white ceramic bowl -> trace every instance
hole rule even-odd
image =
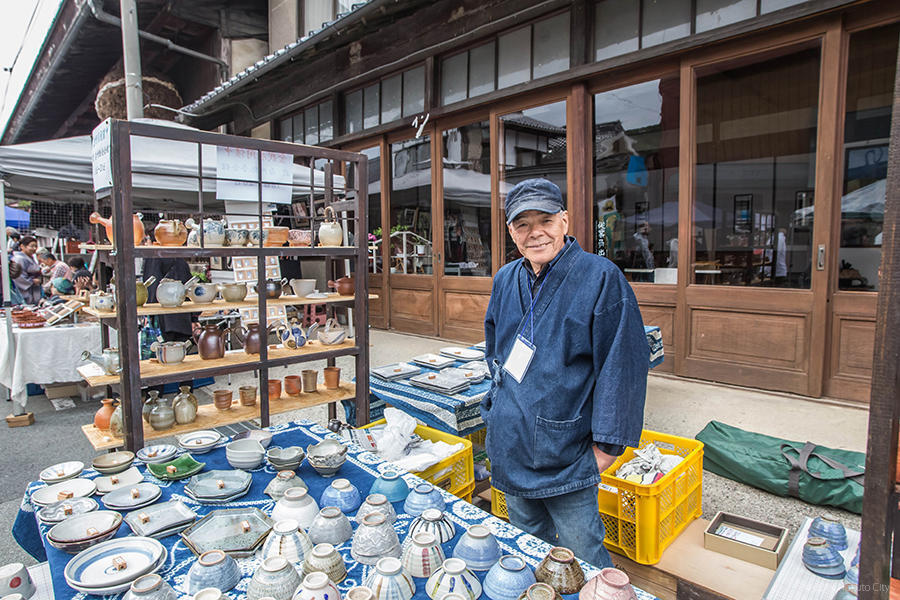
[[[235,435],[232,439],[236,441],[243,439],[251,439],[259,441],[264,448],[268,448],[273,438],[273,433],[263,430],[249,430]]]
[[[255,457],[235,457],[228,455],[226,458],[229,464],[236,469],[250,470],[258,467],[263,462],[263,456],[261,454]]]

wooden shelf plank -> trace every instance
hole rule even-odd
[[[256,297],[239,302],[229,302],[219,299],[209,303],[195,303],[188,301],[178,307],[163,307],[156,303],[147,303],[137,308],[137,316],[144,316],[204,312],[211,312],[223,310],[250,309],[258,308],[258,302]],[[267,306],[287,305],[298,306],[354,302],[355,295],[340,295],[336,293],[330,293],[326,299],[313,299],[291,295],[285,295],[275,299],[267,299]],[[116,319],[117,311],[103,311],[88,307],[84,307],[84,312],[101,319]],[[369,294],[369,300],[379,299],[377,294]]]
[[[187,355],[183,362],[174,364],[162,364],[153,359],[140,361],[140,374],[143,380],[161,377],[182,376],[187,380],[196,372],[240,366],[246,366],[246,370],[258,368],[260,354],[248,354],[241,350],[227,351],[223,358],[218,359],[204,360],[197,354]],[[283,359],[298,358],[318,353],[340,350],[350,350],[355,348],[355,340],[349,340],[335,345],[326,345],[316,341],[311,341],[299,349],[290,349],[279,347],[269,347],[268,352],[269,361]],[[98,365],[91,363],[76,368],[78,372],[91,387],[95,387],[119,384],[120,376],[104,374]]]
[[[158,431],[153,429],[144,422],[144,437],[145,441],[184,434],[203,429],[210,429],[258,418],[260,408],[258,404],[248,407],[242,406],[238,399],[238,393],[235,388],[234,397],[231,409],[224,411],[217,410],[213,404],[204,404],[199,406],[196,420],[190,424],[176,425],[166,430]],[[328,390],[320,383],[316,392],[302,393],[298,396],[290,396],[284,393],[279,399],[269,399],[269,414],[276,414],[355,398],[356,387],[354,383],[342,381],[338,390]],[[82,425],[82,430],[96,451],[125,446],[124,439],[113,436],[109,431],[96,428],[93,424]]]
[[[109,251],[113,250],[113,246],[110,244],[100,244],[80,243],[78,247],[80,250],[95,251]]]

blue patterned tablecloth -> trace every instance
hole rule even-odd
[[[533,569],[551,548],[548,544],[532,536],[464,501],[444,493],[447,503],[446,513],[456,526],[456,537],[443,545],[448,557],[467,526],[476,523],[483,523],[491,529],[504,552],[521,555]],[[30,499],[33,492],[46,484],[35,482],[28,486],[13,528],[14,538],[27,550],[40,547],[45,550],[51,573],[55,600],[79,600],[88,596],[71,589],[65,582],[63,574],[65,566],[72,556],[45,544],[45,536],[49,528],[37,521]],[[179,499],[201,516],[217,508],[256,507],[270,514],[275,502],[263,493],[263,489],[276,473],[270,467],[264,466],[252,471],[253,481],[249,494],[223,507],[199,504],[183,492],[184,482],[160,482],[141,465],[145,480],[159,485],[164,492],[160,502]],[[161,539],[169,553],[165,564],[159,572],[182,597],[188,595],[187,574],[196,557],[177,534]],[[392,467],[374,455],[344,441],[349,446],[348,459],[338,474],[349,480],[366,495],[378,473]],[[306,445],[326,438],[341,439],[325,428],[310,421],[305,420],[269,428],[276,434],[272,445]],[[361,583],[373,567],[357,563],[350,555],[350,541],[338,546],[347,566],[349,576],[338,586],[342,592]],[[256,556],[237,560],[243,574],[241,581],[226,597],[239,598],[244,595],[251,577],[261,561]],[[319,477],[305,461],[297,472],[308,485],[312,496],[317,499],[332,480]],[[223,442],[216,450],[195,457],[206,464],[205,470],[230,468],[226,462]],[[402,512],[402,503],[394,503],[399,517],[394,525],[401,539],[405,539],[412,517]],[[416,600],[428,599],[424,589],[425,580],[416,578]],[[595,567],[582,562],[587,578],[593,577],[598,571]],[[421,481],[415,475],[405,474],[404,478],[412,485]],[[124,523],[116,536],[121,537],[132,534]],[[638,590],[640,600],[653,600],[653,596]],[[82,476],[93,479],[98,474],[88,468]],[[483,579],[485,571],[478,576]],[[577,595],[565,596],[574,599]]]
[[[385,405],[395,406],[429,426],[454,435],[464,436],[476,432],[484,427],[479,408],[481,400],[490,387],[490,380],[486,380],[456,395],[450,396],[416,387],[405,379],[389,383],[370,374],[369,379],[370,390],[374,397],[370,401],[370,418],[374,420],[380,418]],[[645,326],[650,356],[650,367],[654,368],[664,361],[664,351],[660,328],[655,326]],[[355,424],[355,405],[350,402],[344,402],[348,422]],[[459,366],[465,361],[458,361],[455,366]]]

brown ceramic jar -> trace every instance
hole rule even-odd
[[[221,330],[215,323],[207,323],[204,327],[199,336],[195,336],[194,340],[201,358],[205,360],[209,360],[224,357],[225,351],[225,337],[226,331]]]
[[[328,280],[328,286],[334,288],[339,295],[354,295],[354,281],[353,277],[342,277],[337,280]]]
[[[108,398],[101,399],[102,407],[94,414],[94,426],[99,429],[104,430],[108,430],[110,426],[110,419],[115,409],[114,403],[114,399]]]

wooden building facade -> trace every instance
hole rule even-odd
[[[569,206],[571,232],[586,250],[610,257],[632,283],[646,323],[662,327],[667,359],[662,369],[679,375],[807,395],[868,401],[871,375],[892,96],[900,35],[900,4],[883,0],[543,0],[369,1],[280,50],[187,107],[193,124],[206,128],[226,124],[240,134],[265,125],[271,137],[364,152],[369,156],[369,286],[379,297],[370,310],[372,326],[467,341],[480,341],[493,273],[517,255],[504,226],[503,199],[507,187],[528,177],[547,177],[562,187]]]

